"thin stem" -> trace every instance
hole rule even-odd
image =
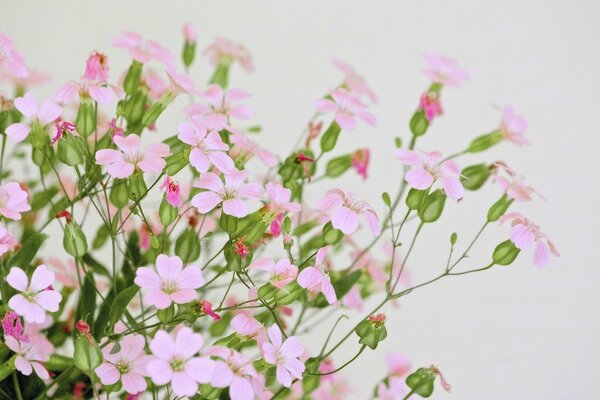
[[[355,356],[354,356],[348,361],[338,368],[332,371],[324,373],[314,373],[306,372],[307,375],[323,376],[330,375],[336,373],[340,371],[357,359],[367,346],[366,345],[362,345],[362,346]]]
[[[23,398],[19,384],[17,374],[15,370],[12,374],[12,378],[15,390],[17,397],[18,400],[23,400]]]

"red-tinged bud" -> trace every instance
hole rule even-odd
[[[368,176],[367,171],[369,165],[370,159],[370,153],[369,149],[360,149],[355,152],[352,156],[352,165],[356,172],[366,180]]]
[[[419,104],[419,109],[423,110],[428,121],[431,122],[434,118],[443,114],[443,111],[439,97],[436,93],[426,93],[422,93]]]
[[[84,382],[78,382],[74,385],[73,390],[73,399],[76,400],[81,400],[84,398],[83,396],[86,385]]]
[[[202,313],[203,313],[210,316],[214,321],[219,321],[222,317],[219,315],[213,310],[212,305],[213,304],[206,300],[201,300],[198,304]]]
[[[193,213],[188,217],[188,225],[190,228],[194,228],[198,226],[199,220],[200,215],[196,208]]]
[[[90,329],[89,325],[84,321],[83,320],[79,320],[76,324],[76,330],[77,330],[79,334],[86,336],[87,339],[88,337],[88,340],[91,340],[91,336]]]
[[[381,326],[385,324],[386,318],[385,314],[381,313],[377,314],[374,314],[369,316],[368,318],[369,322],[370,322],[377,326]]]
[[[298,163],[301,163],[306,161],[310,162],[314,162],[315,161],[314,158],[308,156],[301,152],[298,152],[296,159]]]
[[[234,252],[240,256],[240,257],[244,258],[249,254],[249,250],[247,245],[246,244],[243,240],[238,240],[234,245]]]
[[[62,138],[65,133],[73,134],[75,132],[76,126],[76,125],[67,121],[56,121],[54,125],[55,127],[56,132],[54,137],[52,138],[51,143],[53,145],[61,138]]]
[[[280,313],[286,316],[290,316],[294,313],[293,312],[292,308],[285,306],[281,306],[277,309],[281,312]]]
[[[321,132],[323,124],[323,120],[318,122],[319,123],[309,122],[308,127],[308,133],[306,143],[306,147],[310,147],[310,143],[311,141],[319,136]]]
[[[72,217],[71,213],[65,210],[56,214],[55,218],[65,218],[65,219],[67,223],[71,223],[72,221]]]

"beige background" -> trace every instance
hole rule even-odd
[[[462,149],[472,136],[494,129],[500,118],[495,107],[508,103],[527,116],[530,126],[527,136],[535,145],[522,150],[503,143],[488,154],[486,160],[506,159],[549,199],[517,207],[539,223],[554,240],[563,255],[541,271],[531,264],[532,253],[523,254],[514,265],[466,277],[448,279],[409,295],[398,309],[387,307],[389,337],[376,352],[368,351],[346,371],[358,399],[367,397],[376,381],[384,374],[384,350],[403,351],[418,367],[436,362],[455,388],[451,397],[436,390],[435,399],[600,399],[600,353],[597,346],[600,327],[598,227],[599,223],[598,157],[600,5],[599,1],[418,1],[333,1],[325,2],[255,1],[251,2],[129,1],[108,0],[97,2],[65,1],[56,2],[2,1],[0,29],[12,37],[30,65],[52,74],[55,80],[36,92],[46,96],[61,82],[80,76],[89,50],[96,49],[108,53],[113,78],[129,63],[125,52],[110,47],[110,39],[126,28],[158,40],[180,54],[182,22],[192,21],[198,30],[200,48],[219,35],[244,42],[254,55],[256,72],[250,76],[235,68],[232,83],[255,94],[251,104],[264,131],[260,142],[275,150],[285,151],[313,112],[313,100],[340,81],[340,75],[329,62],[332,55],[352,63],[369,81],[381,100],[374,110],[380,121],[377,130],[362,125],[341,139],[341,148],[348,151],[368,143],[375,155],[371,169],[371,179],[364,183],[350,176],[337,185],[362,193],[381,211],[380,192],[397,190],[399,165],[392,156],[392,137],[408,135],[407,122],[427,81],[422,75],[421,53],[433,49],[455,58],[472,73],[470,82],[460,89],[443,90],[446,113],[419,144],[422,149],[452,152]],[[436,274],[444,265],[450,233],[457,230],[462,247],[481,225],[487,208],[498,196],[498,188],[489,187],[483,192],[468,195],[462,203],[449,205],[440,223],[427,228],[409,264],[415,282]],[[492,227],[464,267],[484,265],[495,245],[507,237],[507,227]],[[172,134],[181,117],[171,112],[158,123],[163,133]],[[206,62],[200,62],[191,71],[198,82],[206,82],[209,72]],[[313,337],[302,338],[312,350],[319,347],[328,323]],[[352,355],[358,344],[352,343],[335,357],[339,365]],[[482,157],[463,157],[461,165],[478,162]],[[327,184],[315,188],[312,197],[316,200]],[[340,334],[351,326],[349,321],[343,325]]]

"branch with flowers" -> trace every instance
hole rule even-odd
[[[408,145],[394,137],[398,169],[397,186],[382,194],[375,208],[360,196],[332,185],[328,191],[318,192],[313,184],[353,172],[367,180],[371,153],[365,146],[349,154],[335,154],[337,142],[349,140],[357,124],[377,125],[368,105],[378,100],[365,81],[348,63],[333,61],[344,77],[341,83],[315,102],[316,112],[288,153],[277,156],[252,138],[261,127],[244,125],[252,118],[248,92],[228,86],[236,68],[253,71],[252,58],[245,46],[218,37],[203,53],[214,69],[207,87],[200,89],[188,71],[196,59],[196,35],[191,25],[185,25],[181,67],[168,49],[135,33],[125,32],[112,45],[130,53],[132,63],[116,82],[110,79],[108,55],[92,51],[81,78],[59,86],[51,99],[40,101],[32,91],[47,78],[28,67],[10,39],[0,32],[0,72],[6,87],[0,96],[0,280],[2,335],[0,346],[0,397],[14,399],[77,398],[228,399],[344,399],[350,391],[341,371],[388,337],[382,307],[437,281],[509,265],[524,251],[533,249],[533,263],[543,267],[558,251],[539,226],[510,207],[540,195],[503,161],[462,166],[457,162],[463,154],[479,154],[503,142],[527,146],[525,120],[510,107],[504,107],[501,123],[450,156],[420,149],[418,141],[443,113],[442,92],[461,85],[469,75],[452,60],[434,53],[425,54],[425,74],[430,81],[409,123]],[[483,227],[462,247],[455,232],[449,235],[449,255],[439,274],[421,283],[410,283],[408,264],[421,233],[441,218],[447,201],[458,201],[492,181],[499,198],[481,218]],[[445,391],[451,388],[436,365],[413,368],[401,354],[392,353],[372,396],[381,400],[431,396],[437,380]],[[490,258],[462,265],[485,230],[510,221],[509,238],[490,251]],[[323,323],[332,326],[318,353],[305,350],[303,338]],[[175,101],[188,103],[177,127],[156,124]],[[343,355],[338,351],[344,342],[357,343],[355,352]],[[363,227],[373,239],[362,244],[355,233]],[[364,314],[364,301],[375,299],[376,308]],[[352,325],[346,321],[352,309],[361,315]],[[157,131],[177,132],[159,143]],[[384,260],[377,259],[377,244],[385,245]]]

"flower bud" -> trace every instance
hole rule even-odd
[[[110,200],[112,204],[120,209],[127,206],[129,200],[128,193],[127,181],[123,179],[114,179],[112,187],[109,196]]]
[[[189,67],[193,63],[195,56],[196,44],[197,36],[194,28],[191,23],[186,23],[183,28],[184,38],[185,40],[182,55],[183,62],[186,67]]]
[[[374,350],[377,347],[379,342],[383,341],[387,336],[387,332],[385,325],[386,316],[383,314],[375,314],[370,316],[356,327],[355,331],[360,338],[359,343],[367,346]]]
[[[323,228],[322,232],[322,236],[325,244],[330,245],[334,245],[338,243],[343,239],[344,235],[342,231],[337,229],[333,227],[333,226],[330,220]]]
[[[503,137],[502,132],[497,130],[488,134],[482,135],[474,139],[470,144],[467,150],[470,153],[475,153],[484,151],[502,141]]]
[[[506,266],[511,264],[516,258],[520,252],[520,249],[515,246],[511,240],[506,240],[497,246],[494,251],[493,255],[493,259],[494,263],[499,265]]]
[[[492,173],[492,169],[488,165],[484,164],[477,164],[467,167],[462,170],[460,178],[462,184],[465,189],[470,190],[476,190],[480,188],[485,183]]]
[[[352,166],[359,175],[363,177],[363,179],[367,179],[368,176],[367,169],[369,165],[370,157],[370,153],[369,149],[359,149],[353,153],[352,158]]]
[[[429,125],[429,121],[427,119],[424,111],[420,109],[413,114],[409,124],[410,129],[414,136],[421,136],[425,134],[427,130]]]
[[[139,62],[134,60],[128,70],[123,83],[123,88],[127,94],[131,94],[137,89],[141,79],[143,64]]]
[[[418,210],[421,205],[427,197],[428,193],[429,193],[429,189],[424,190],[420,190],[411,188],[408,193],[405,201],[407,206],[411,210]]]
[[[177,239],[175,245],[175,254],[180,257],[185,264],[189,263],[196,260],[200,255],[200,242],[198,238],[198,235],[195,230],[187,228],[182,233]]]
[[[102,362],[103,358],[101,350],[89,331],[89,327],[84,321],[79,321],[77,324],[77,328],[78,332],[75,339],[73,362],[76,367],[86,375],[91,376],[94,369],[98,367]]]
[[[77,131],[80,135],[84,137],[88,137],[96,128],[96,112],[93,100],[88,97],[81,98],[79,107],[76,118],[76,123]]]
[[[78,258],[82,257],[87,253],[88,247],[87,241],[84,233],[81,229],[77,223],[72,221],[66,223],[63,239],[63,246],[66,252],[72,256]]]
[[[161,224],[165,227],[169,225],[174,221],[175,221],[178,216],[178,209],[169,204],[165,196],[163,198],[159,207],[159,215]]]
[[[122,103],[123,105],[123,112],[124,116],[129,126],[136,125],[142,120],[148,99],[146,93],[142,90],[136,90],[129,98],[126,102]]]
[[[214,321],[219,321],[222,317],[214,311],[212,307],[212,303],[206,300],[201,300],[198,304],[202,313],[207,315],[211,317]]]
[[[334,158],[329,161],[326,166],[326,170],[325,174],[329,177],[337,177],[341,175],[349,169],[353,164],[353,155],[344,155],[339,157]]]
[[[430,397],[434,390],[434,383],[436,375],[430,368],[420,368],[411,374],[406,378],[406,383],[409,388],[415,393],[422,397]]]
[[[505,193],[497,202],[492,205],[488,212],[487,217],[487,222],[494,222],[500,219],[504,215],[506,211],[512,203],[514,199],[510,199]]]
[[[445,204],[446,196],[441,190],[437,190],[427,196],[422,204],[418,210],[418,215],[423,223],[431,223],[437,221],[440,217],[443,211]]]
[[[322,152],[328,152],[332,150],[335,146],[337,142],[339,135],[341,131],[341,128],[337,122],[333,121],[327,129],[321,138],[320,144]]]
[[[145,196],[147,192],[147,186],[146,186],[143,174],[138,171],[132,174],[128,179],[128,186],[127,186],[129,198],[133,201],[138,202]]]
[[[86,149],[86,144],[82,137],[76,136],[66,132],[58,141],[57,150],[57,155],[59,160],[66,165],[73,166],[81,164],[85,161]]]
[[[220,86],[224,89],[227,87],[229,74],[230,62],[224,58],[217,66],[210,80],[209,84],[216,84]]]

